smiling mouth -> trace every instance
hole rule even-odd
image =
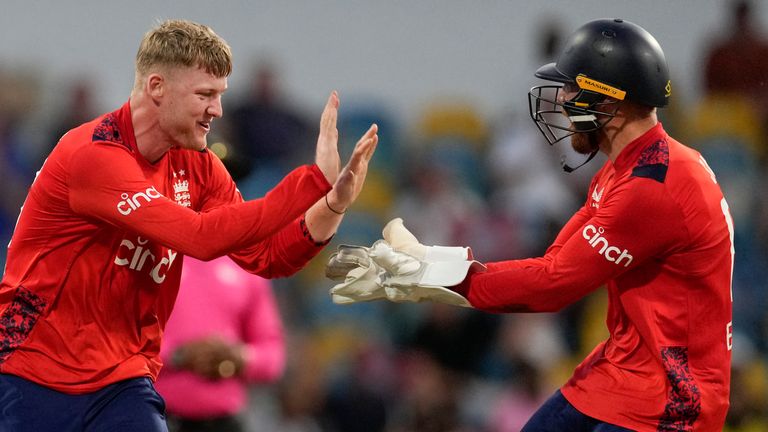
[[[202,128],[207,132],[211,131],[210,130],[210,122],[198,122],[198,125]]]

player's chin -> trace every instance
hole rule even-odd
[[[202,124],[198,122],[198,127],[196,128],[194,133],[191,139],[193,142],[192,148],[196,150],[204,150],[207,146],[207,137],[210,131],[209,123]]]
[[[189,150],[200,151],[204,150],[207,146],[207,140],[205,136],[193,136],[183,141],[179,147]]]
[[[190,137],[190,149],[201,151],[207,147],[207,139],[208,133],[207,131],[203,132],[197,131],[194,136]]]

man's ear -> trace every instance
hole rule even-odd
[[[147,77],[146,82],[146,89],[149,95],[155,100],[162,98],[166,89],[165,88],[167,83],[165,81],[163,76],[157,73],[152,73]]]

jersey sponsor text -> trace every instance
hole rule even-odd
[[[138,237],[135,242],[127,239],[122,240],[116,256],[113,262],[119,266],[126,266],[130,269],[141,272],[148,263],[147,269],[150,276],[155,283],[160,284],[164,281],[167,273],[174,261],[177,255],[176,251],[167,248],[167,257],[162,257],[159,261],[147,246],[148,240]]]
[[[609,244],[607,239],[602,235],[605,229],[601,227],[597,228],[593,225],[590,224],[585,226],[582,232],[583,238],[587,240],[589,244],[593,248],[600,247],[598,253],[604,256],[607,260],[616,264],[624,263],[624,267],[626,267],[632,262],[633,258],[631,254],[629,254],[627,249],[622,250]]]
[[[117,205],[117,209],[119,213],[125,216],[138,209],[142,204],[139,198],[143,198],[144,202],[148,202],[154,199],[160,198],[162,196],[153,186],[148,188],[143,192],[138,192],[131,196],[127,193],[123,193],[121,196],[121,201]]]

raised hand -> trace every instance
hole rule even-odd
[[[339,100],[337,92],[333,91],[330,95],[327,101],[321,116],[320,128],[316,150],[316,163],[330,184],[334,185],[339,175],[341,164],[338,149],[338,136],[337,123]]]
[[[378,125],[372,124],[371,126],[356,144],[353,152],[348,163],[344,166],[334,184],[333,189],[328,195],[328,201],[331,206],[339,211],[344,211],[356,200],[360,193],[364,184],[367,174],[368,166],[378,144]]]

